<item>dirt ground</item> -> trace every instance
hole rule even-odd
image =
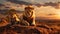
[[[45,24],[38,24],[35,26],[23,26],[19,25],[9,26],[0,27],[0,34],[60,34],[60,26],[54,25],[49,26]]]

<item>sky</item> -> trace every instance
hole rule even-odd
[[[60,1],[60,0],[20,0],[22,1],[30,2],[35,3],[41,3],[52,2],[56,2]],[[5,3],[3,2],[7,0],[0,0],[0,3]],[[18,0],[18,1],[19,1],[19,0]]]
[[[39,17],[45,19],[43,18],[48,19],[60,19],[60,9],[55,9],[54,7],[50,6],[45,6],[47,7],[43,6],[40,7],[34,6],[36,15],[36,17]],[[10,6],[12,8],[20,10],[24,10],[24,8],[25,6],[22,7],[19,5],[9,2],[6,2],[6,0],[0,0],[0,3],[6,4],[10,4],[11,5],[7,5],[5,6]],[[22,1],[33,3],[41,3],[52,2],[56,2],[60,1],[60,0],[21,0]],[[16,6],[20,6],[21,7],[18,7]],[[20,1],[20,0],[19,0],[19,1]]]
[[[43,6],[39,8],[38,7],[34,7],[36,8],[35,12],[36,10],[36,16],[38,16],[43,19],[60,19],[60,9],[56,9],[50,6],[45,7]]]
[[[60,0],[21,0],[24,1],[35,3],[41,3],[52,2],[56,2],[60,1]]]

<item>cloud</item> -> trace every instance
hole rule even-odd
[[[18,4],[23,4],[27,5],[31,4],[31,3],[23,1],[18,0],[20,1],[16,0],[7,0],[7,1]]]
[[[0,3],[0,7],[2,6],[6,6],[5,5]]]
[[[6,0],[9,2],[17,4],[29,5],[33,5],[40,6],[40,4],[39,3],[35,3],[35,1],[34,0],[30,0],[30,2],[27,2],[27,0],[26,1],[16,0]]]
[[[60,7],[60,2],[55,3],[49,2],[50,3],[39,4],[40,3],[36,4],[34,4],[38,7],[45,6],[43,7],[49,6],[54,7],[56,9],[60,9],[59,5]]]

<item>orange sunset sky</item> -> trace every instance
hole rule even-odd
[[[38,7],[34,5],[32,6],[36,9],[34,10],[35,12],[36,17],[44,18],[49,19],[60,19],[60,6],[59,4],[59,9],[57,9],[52,6],[44,6]],[[12,2],[9,0],[10,1],[4,0],[0,0],[0,3],[6,6],[2,6],[2,8],[0,8],[1,9],[6,9],[3,7],[8,7],[12,8],[16,10],[24,11],[25,6],[28,6],[26,5],[21,5],[17,3],[13,2]],[[18,1],[22,1],[32,3],[34,4],[35,2],[35,4],[39,3],[43,4],[42,3],[50,2],[57,3],[59,1],[60,1],[60,0],[18,0]],[[29,1],[30,1],[31,2],[29,2]]]

